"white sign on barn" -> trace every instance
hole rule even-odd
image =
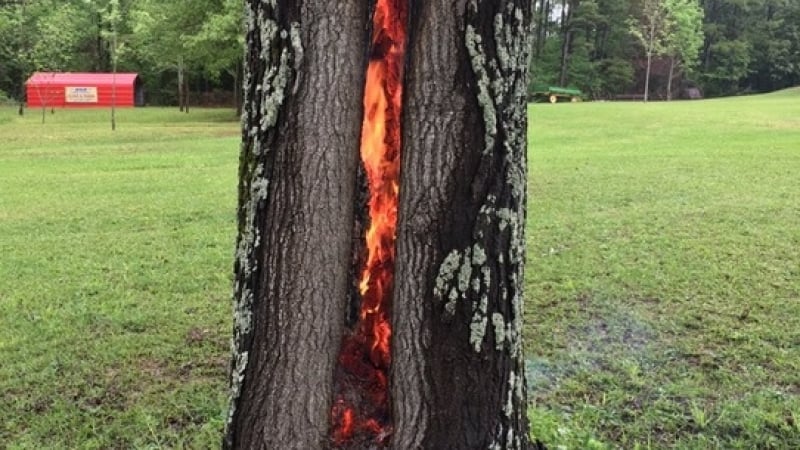
[[[97,87],[65,87],[65,101],[68,103],[97,103],[98,101]]]

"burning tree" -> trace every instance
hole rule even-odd
[[[341,448],[522,449],[529,447],[521,331],[526,183],[526,74],[531,12],[529,0],[410,0],[338,1],[248,0],[243,143],[240,161],[239,224],[235,268],[233,357],[231,373],[231,401],[224,439],[224,448],[307,449]]]

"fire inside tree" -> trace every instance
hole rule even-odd
[[[234,329],[230,408],[224,436],[224,448],[295,449],[423,448],[428,449],[529,449],[521,335],[524,238],[526,123],[525,91],[531,8],[528,0],[342,0],[247,0],[247,44],[234,302]]]
[[[336,378],[336,398],[332,413],[333,417],[332,437],[335,444],[340,445],[358,442],[384,444],[391,434],[389,381],[391,324],[390,315],[394,270],[397,210],[400,176],[402,89],[402,75],[406,43],[407,1],[378,0],[373,17],[370,56],[366,77],[364,100],[364,117],[361,141],[361,158],[365,169],[369,194],[369,224],[365,238],[366,259],[360,272],[358,286],[360,301],[358,322],[354,330],[345,336],[338,360],[341,370]]]

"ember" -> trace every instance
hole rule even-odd
[[[385,444],[391,434],[391,407],[389,393],[390,341],[391,333],[390,312],[395,256],[395,243],[400,164],[400,119],[402,103],[402,78],[406,38],[407,0],[378,0],[374,12],[369,64],[367,70],[364,104],[364,117],[361,141],[361,155],[367,177],[369,192],[369,213],[370,223],[365,236],[365,261],[359,280],[361,303],[358,322],[353,330],[344,338],[339,358],[335,403],[332,410],[332,439],[337,446],[346,446],[360,443]]]

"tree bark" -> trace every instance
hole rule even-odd
[[[544,16],[543,25],[541,33],[540,47],[539,52],[543,51],[544,47],[546,44],[549,32],[550,22],[550,16],[552,7],[551,0],[544,0]]]
[[[526,167],[526,102],[528,39],[531,13],[529,0],[481,1],[456,2],[435,0],[417,3],[412,11],[406,88],[394,310],[393,379],[395,426],[394,449],[528,449],[529,445],[521,335]]]
[[[387,449],[529,449],[525,379],[521,336],[526,184],[526,85],[532,13],[529,0],[433,0],[411,2],[403,113],[400,192],[392,314],[392,366],[390,375],[393,433]],[[336,360],[352,306],[354,249],[363,238],[358,227],[362,196],[359,186],[359,149],[370,12],[366,1],[278,0],[248,0],[247,54],[244,79],[243,146],[240,160],[239,223],[235,268],[233,360],[231,370],[231,404],[222,447],[230,449],[336,449],[329,438]],[[355,444],[340,448],[366,448]]]
[[[646,48],[646,56],[647,60],[644,94],[644,102],[648,102],[649,96],[650,73],[651,73],[652,60],[655,50],[657,35],[656,36],[659,18],[658,20],[657,12],[648,12],[649,27],[647,36],[648,42]]]
[[[645,82],[644,93],[643,98],[644,102],[648,102],[649,96],[649,90],[650,76],[652,61],[652,52],[648,49],[646,57],[646,71]]]
[[[670,66],[668,78],[667,89],[667,101],[671,101],[672,99],[672,84],[674,75],[675,61],[675,57],[671,57],[670,60]]]
[[[365,59],[364,41],[368,15],[367,1],[305,0],[301,8],[294,0],[247,0],[247,50],[244,83],[245,102],[239,188],[239,231],[235,267],[235,316],[230,407],[223,448],[317,450],[330,447],[328,438],[334,367],[344,327],[350,276],[355,181],[361,125]]]
[[[183,111],[188,114],[189,112],[189,82],[188,78],[184,74],[183,78],[182,91],[183,107]]]
[[[184,77],[184,67],[183,60],[182,56],[179,56],[177,70],[177,92],[179,108],[180,113],[184,111],[184,96],[185,92],[184,85],[185,84]]]

